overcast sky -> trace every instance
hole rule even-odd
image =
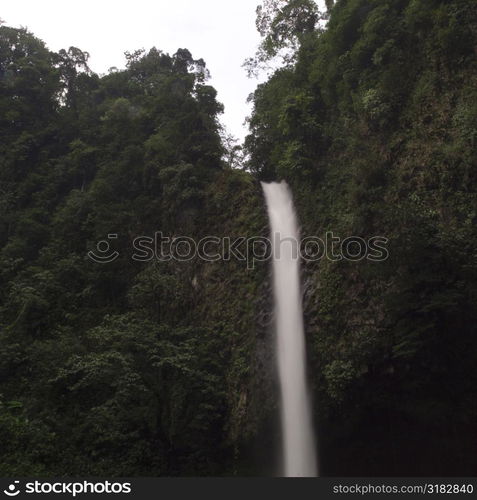
[[[124,52],[142,48],[148,49],[155,46],[159,49],[172,54],[179,48],[189,48],[194,58],[204,58],[212,75],[211,84],[218,90],[218,98],[225,106],[225,113],[222,119],[229,132],[242,140],[247,131],[243,123],[250,110],[246,102],[247,96],[256,88],[257,80],[248,78],[242,66],[243,61],[254,54],[259,41],[255,26],[255,10],[260,0],[85,0],[74,2],[62,0],[15,0],[1,3],[0,17],[7,25],[15,27],[25,26],[45,42],[50,49],[56,51],[73,45],[90,53],[90,68],[97,73],[106,73],[110,67],[124,68]]]

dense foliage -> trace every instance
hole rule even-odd
[[[303,266],[305,315],[316,423],[323,475],[472,475],[476,472],[477,408],[477,314],[476,153],[477,123],[477,14],[473,0],[328,0],[325,16],[311,0],[266,0],[258,10],[257,26],[264,40],[248,69],[281,60],[280,68],[255,91],[246,148],[248,171],[229,168],[238,151],[228,149],[217,119],[223,109],[208,81],[206,64],[181,48],[172,56],[155,49],[126,53],[127,67],[99,77],[88,69],[88,54],[74,47],[54,53],[28,31],[0,25],[0,475],[90,475],[121,476],[262,474],[277,472],[277,401],[267,267],[263,263],[252,270],[234,258],[217,261],[132,260],[132,239],[142,235],[241,237],[265,235],[267,228],[258,179],[286,179],[292,186],[304,235],[387,236],[389,257],[385,262],[323,260]],[[107,264],[94,263],[87,253],[113,234],[108,243],[120,256]]]
[[[217,116],[223,108],[216,100],[216,91],[207,84],[206,64],[181,48],[172,57],[155,49],[127,54],[127,69],[99,77],[88,69],[88,54],[74,48],[54,54],[29,32],[4,26],[0,28],[0,298],[0,474],[4,476],[40,474],[137,475],[220,474],[231,470],[233,409],[238,403],[244,374],[250,363],[250,339],[243,334],[249,316],[253,316],[253,282],[245,267],[234,262],[204,266],[202,279],[201,262],[132,261],[132,238],[161,231],[166,235],[201,237],[218,226],[214,234],[253,233],[256,218],[253,199],[254,183],[246,174],[228,169],[222,159],[224,155]],[[121,257],[104,266],[89,259],[86,253],[113,232],[119,236],[111,244]],[[231,313],[225,304],[204,310],[220,298],[231,303]],[[245,284],[239,291],[230,288],[231,279]],[[240,212],[247,221],[247,228],[240,227]]]
[[[339,236],[387,236],[390,258],[384,262],[331,262],[327,260],[307,266],[307,324],[324,473],[337,474],[475,474],[477,463],[474,446],[477,436],[476,375],[477,341],[475,300],[477,296],[476,167],[477,102],[476,79],[477,14],[472,0],[340,0],[332,7],[326,31],[316,30],[303,38],[293,63],[283,67],[255,91],[250,135],[247,139],[251,170],[264,179],[285,178],[292,185],[305,235],[324,235],[328,230]]]

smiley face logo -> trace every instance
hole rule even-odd
[[[117,234],[108,234],[108,240],[102,240],[98,242],[96,247],[96,251],[91,251],[87,254],[90,259],[97,263],[104,264],[110,263],[115,261],[119,257],[119,253],[116,251],[111,251],[110,246],[109,240],[114,240],[119,238]]]
[[[4,490],[4,493],[8,496],[12,497],[17,496],[20,492],[17,485],[19,484],[19,481],[14,481],[14,483],[10,484],[6,490]]]

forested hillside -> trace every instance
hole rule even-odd
[[[88,71],[88,55],[74,48],[54,54],[29,32],[0,27],[1,212],[0,429],[0,472],[3,476],[36,474],[145,475],[215,474],[232,473],[231,459],[239,421],[238,410],[251,371],[254,339],[250,332],[258,296],[256,274],[249,274],[246,265],[233,261],[216,263],[152,261],[143,263],[132,260],[132,238],[161,231],[165,234],[198,238],[204,235],[252,236],[266,227],[256,184],[248,174],[230,170],[224,162],[217,117],[221,110],[214,89],[208,85],[206,64],[181,48],[173,57],[156,50],[127,54],[127,69],[100,77]],[[110,243],[121,257],[107,264],[94,263],[86,254],[113,232],[119,237]]]
[[[310,2],[302,2],[301,14],[271,23],[262,56],[273,55],[279,47],[280,34],[288,30],[300,42],[295,62],[280,70],[255,92],[251,134],[246,141],[252,156],[250,166],[253,172],[264,179],[285,178],[292,186],[305,234],[323,236],[328,230],[339,236],[387,236],[389,259],[385,262],[332,262],[326,259],[305,268],[307,329],[312,361],[311,371],[319,422],[323,472],[333,474],[476,474],[475,443],[477,439],[477,333],[476,329],[477,267],[477,152],[477,12],[473,0],[342,0],[334,3],[325,32],[293,20],[311,18]]]
[[[132,240],[143,235],[232,238],[267,235],[267,222],[258,180],[285,179],[292,188],[304,236],[382,236],[388,238],[389,258],[384,262],[320,260],[303,265],[305,322],[322,475],[474,475],[477,470],[477,308],[477,174],[477,13],[474,0],[331,0],[324,20],[311,0],[264,2],[271,10],[258,10],[264,42],[252,66],[267,62],[286,50],[282,65],[255,91],[244,169],[231,168],[218,119],[223,109],[208,81],[206,63],[183,48],[171,56],[156,49],[126,53],[127,67],[100,77],[88,69],[88,54],[75,47],[55,53],[28,31],[0,25],[0,476],[56,475],[149,476],[273,474],[278,463],[277,394],[275,378],[268,265],[260,262],[252,269],[238,259],[139,262],[132,259]],[[111,247],[120,257],[106,264],[95,263],[87,253],[112,234]]]

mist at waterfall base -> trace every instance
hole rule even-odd
[[[305,343],[300,278],[300,265],[298,256],[294,254],[292,246],[287,238],[299,242],[298,225],[291,193],[287,184],[283,181],[279,183],[261,183],[265,196],[272,235],[279,234],[282,241],[279,253],[274,247],[273,270],[273,282],[278,370],[281,400],[281,418],[283,457],[283,475],[287,477],[314,477],[318,475],[318,467],[315,449],[315,438],[312,423],[310,399],[307,385]],[[277,238],[271,237],[274,246]]]

